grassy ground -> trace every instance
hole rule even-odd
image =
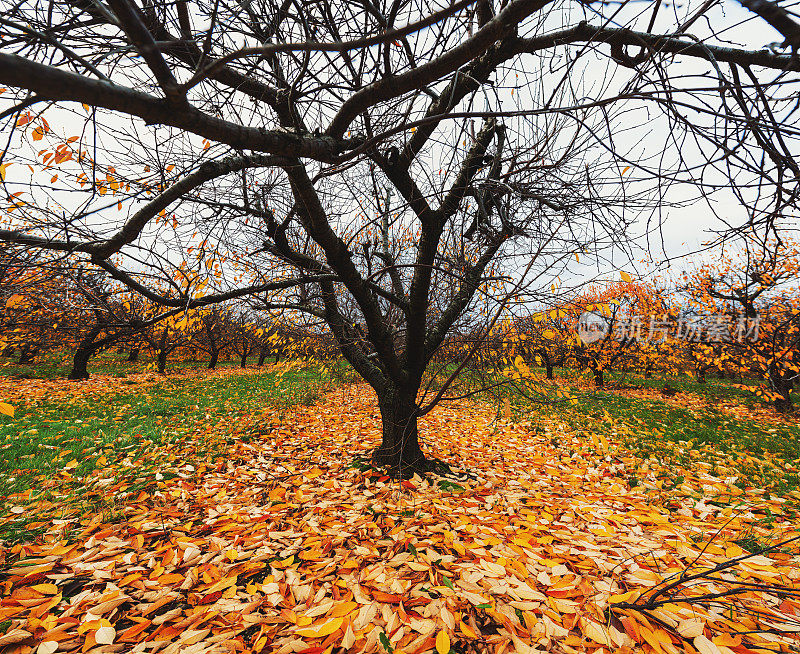
[[[680,469],[702,462],[741,488],[753,486],[784,496],[790,492],[800,490],[800,418],[780,418],[766,403],[727,380],[711,379],[703,385],[683,375],[647,379],[631,374],[613,373],[607,381],[607,388],[598,390],[584,384],[575,384],[576,378],[570,374],[562,384],[570,389],[571,402],[558,397],[554,388],[541,390],[540,397],[525,398],[518,394],[511,394],[516,415],[555,414],[577,430],[620,436],[635,455],[658,462],[664,470],[664,482],[668,486],[681,483]],[[680,392],[672,398],[661,397],[655,392],[667,384]],[[635,485],[639,481],[633,477],[629,482]]]
[[[16,418],[0,417],[0,500],[6,503],[0,514],[35,501],[80,509],[83,503],[109,502],[100,492],[87,493],[86,479],[96,479],[106,467],[113,471],[113,484],[124,483],[128,494],[152,485],[155,475],[174,475],[155,456],[173,446],[185,453],[188,442],[197,460],[222,455],[231,434],[242,435],[241,426],[249,420],[278,420],[283,409],[297,403],[313,404],[323,389],[335,384],[356,381],[353,374],[342,366],[323,374],[319,368],[275,368],[238,374],[236,362],[225,362],[220,376],[165,376],[142,374],[149,362],[125,363],[123,353],[109,353],[93,362],[94,379],[77,383],[49,381],[64,375],[69,363],[56,357],[30,369],[31,380],[19,380],[19,384],[43,385],[63,393],[41,393],[35,398],[16,402]],[[703,385],[685,376],[645,378],[616,372],[608,376],[608,389],[595,390],[573,371],[565,371],[556,385],[538,385],[533,398],[511,393],[511,408],[517,417],[555,416],[576,432],[620,439],[630,453],[652,464],[665,491],[681,486],[684,470],[702,465],[716,476],[739,488],[760,487],[777,496],[800,498],[800,423],[778,418],[764,402],[726,380],[711,379]],[[0,540],[26,539],[26,530],[35,529],[35,519],[25,511],[0,527]],[[0,364],[0,382],[12,389],[24,367]],[[667,384],[680,392],[674,398],[662,398],[657,391]],[[175,364],[186,370],[203,367],[203,362]],[[558,396],[556,391],[569,389],[570,402]],[[643,481],[633,476],[625,480],[633,487]]]
[[[186,452],[188,442],[197,460],[224,454],[227,436],[252,417],[278,421],[283,410],[297,403],[313,404],[331,380],[316,366],[227,374],[211,377],[164,377],[153,375],[131,379],[118,376],[98,376],[85,382],[19,382],[52,385],[54,398],[42,393],[35,399],[15,401],[15,418],[0,415],[0,502],[6,503],[0,514],[14,509],[19,502],[67,505],[78,511],[90,504],[109,500],[105,493],[87,492],[85,480],[98,478],[107,469],[113,472],[109,485],[117,487],[124,482],[128,495],[152,483],[156,474],[171,474],[155,455],[172,446]],[[26,538],[36,519],[26,511],[0,527],[0,540],[11,541]],[[56,389],[67,393],[55,397]]]

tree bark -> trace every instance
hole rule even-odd
[[[249,355],[249,351],[246,350],[241,354],[240,365],[241,368],[245,368],[246,366],[247,359]]]
[[[138,346],[130,349],[129,355],[127,359],[127,362],[137,362],[139,357],[140,349]]]
[[[546,369],[546,377],[549,381],[553,379],[553,371],[554,365],[550,358],[545,350],[540,350],[538,353]]]
[[[793,384],[791,380],[787,380],[781,377],[770,380],[775,391],[779,395],[774,402],[775,409],[778,413],[785,414],[790,414],[794,409],[791,394],[793,388]]]
[[[394,477],[409,478],[416,473],[424,473],[429,469],[428,462],[420,448],[416,413],[417,409],[411,393],[392,389],[385,389],[378,392],[378,400],[382,421],[382,442],[372,455],[373,464],[388,467]]]
[[[263,365],[268,354],[268,350],[266,347],[262,347],[259,352],[258,365],[257,363],[258,367],[264,366]]]
[[[167,342],[167,332],[165,328],[159,340],[159,345],[157,361],[157,370],[159,374],[165,374],[165,370],[168,353]]]
[[[215,369],[217,365],[219,357],[219,349],[212,348],[210,360],[207,367],[210,371],[211,370]]]
[[[89,331],[80,342],[73,358],[73,366],[68,376],[68,380],[77,380],[88,379],[90,376],[88,372],[88,361],[97,349],[94,345],[95,338],[100,334],[102,328],[96,327]]]
[[[594,380],[596,388],[603,388],[605,379],[604,378],[604,370],[593,369],[592,371],[594,376]]]
[[[39,350],[38,346],[32,346],[26,342],[22,347],[18,361],[18,364],[29,364],[33,362]]]

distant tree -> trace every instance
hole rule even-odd
[[[703,317],[695,321],[698,340],[705,344],[694,353],[703,365],[716,367],[723,371],[727,368],[743,375],[754,375],[763,380],[764,384],[752,390],[773,403],[778,412],[787,413],[793,410],[792,391],[800,380],[800,246],[788,239],[765,241],[745,235],[739,243],[727,247],[723,255],[714,262],[703,263],[685,275],[683,289],[694,311]]]

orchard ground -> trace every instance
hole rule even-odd
[[[580,376],[563,377],[528,399],[518,395],[439,407],[421,422],[426,449],[452,465],[456,475],[397,482],[368,467],[367,457],[381,437],[375,396],[340,369],[334,374],[295,362],[244,370],[229,364],[212,373],[185,362],[165,377],[109,357],[98,360],[91,380],[67,383],[58,360],[30,368],[0,364],[0,399],[16,407],[15,417],[0,416],[0,537],[2,541],[0,644],[7,651],[331,652],[338,647],[367,652],[641,651],[668,654],[678,651],[726,654],[797,649],[800,579],[796,542],[764,552],[764,548],[800,536],[800,426],[728,382],[613,375],[607,390],[595,391]],[[742,559],[721,571],[708,572],[734,558]],[[567,388],[571,401],[556,396]]]

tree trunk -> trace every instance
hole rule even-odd
[[[382,421],[382,443],[373,453],[372,458],[374,465],[387,466],[394,477],[410,478],[416,473],[425,473],[428,469],[428,461],[420,449],[417,423],[416,408],[410,394],[394,390],[383,390],[379,395],[378,400]]]
[[[22,347],[18,361],[18,364],[29,364],[33,362],[39,350],[38,346],[32,346],[26,342]]]
[[[247,359],[249,355],[249,352],[246,348],[241,355],[240,364],[241,369],[246,367],[246,365]]]
[[[792,381],[781,378],[771,380],[774,391],[780,395],[774,400],[774,405],[777,412],[783,414],[790,414],[793,410],[793,405],[791,395],[793,385]]]
[[[165,370],[168,353],[167,342],[167,332],[165,328],[159,340],[159,345],[157,361],[157,370],[159,374],[165,374]]]
[[[264,366],[263,365],[268,354],[268,350],[265,346],[260,349],[258,361],[258,367]]]
[[[596,388],[604,388],[604,370],[593,369],[592,371],[594,376],[594,380]]]
[[[140,348],[141,347],[137,346],[130,349],[129,355],[126,362],[137,362],[139,358]]]
[[[95,338],[103,331],[99,328],[93,328],[90,332],[86,334],[79,344],[74,356],[72,369],[68,375],[68,379],[73,380],[89,379],[88,367],[88,362],[92,355],[97,351],[93,346]]]
[[[215,369],[217,365],[219,357],[219,349],[212,348],[210,361],[209,360],[208,369],[211,370]]]
[[[553,371],[554,365],[550,358],[544,350],[540,350],[538,353],[546,369],[546,377],[549,381],[553,379]]]

